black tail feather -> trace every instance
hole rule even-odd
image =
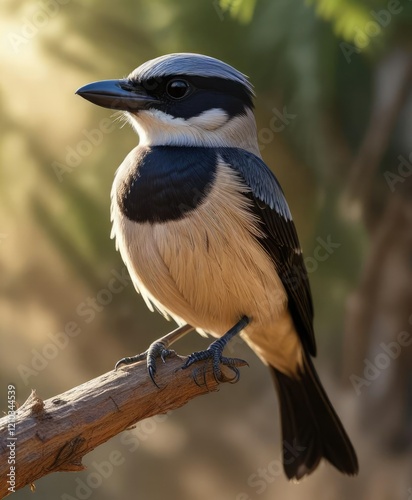
[[[315,470],[323,457],[343,473],[354,476],[358,471],[358,463],[355,451],[338,417],[323,388],[310,358],[305,356],[304,367],[299,379],[292,378],[271,367],[279,399],[283,440],[283,461],[285,473],[289,479],[295,478],[299,479]]]

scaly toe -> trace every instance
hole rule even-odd
[[[231,369],[235,374],[233,381],[231,380],[232,383],[236,383],[240,377],[240,373],[237,367],[245,366],[249,366],[246,361],[238,358],[231,358],[223,357],[220,349],[212,344],[206,351],[199,351],[191,354],[181,368],[182,369],[186,369],[194,363],[200,361],[211,360],[213,368],[213,374],[217,383],[227,381],[227,377],[224,376],[220,367],[221,364]],[[195,381],[197,384],[196,378]]]
[[[133,356],[129,357],[125,357],[119,360],[115,365],[114,371],[118,371],[117,370],[120,366],[125,365],[133,364],[142,360],[146,359],[148,351],[144,351],[146,352]]]
[[[249,368],[249,363],[246,361],[242,359],[238,358],[232,358],[222,357],[220,361],[223,365],[230,367],[237,367],[248,366]]]
[[[127,365],[146,359],[147,365],[147,370],[150,377],[154,384],[159,387],[155,380],[156,372],[157,371],[156,364],[157,359],[161,359],[165,364],[166,358],[176,353],[175,351],[167,349],[164,343],[160,341],[152,343],[146,351],[140,354],[131,357],[127,357],[123,358],[117,362],[115,366],[116,371],[121,365]]]

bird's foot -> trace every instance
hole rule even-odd
[[[188,358],[182,367],[182,369],[186,369],[194,363],[198,361],[208,360],[212,361],[213,374],[216,382],[221,382],[226,380],[222,373],[220,365],[226,366],[234,372],[235,376],[231,381],[233,384],[239,380],[240,374],[238,367],[245,366],[249,366],[247,362],[238,358],[228,358],[223,356],[223,351],[227,343],[244,328],[248,325],[250,320],[247,316],[243,316],[227,333],[217,340],[212,343],[206,350],[193,353]]]
[[[235,374],[234,378],[229,381],[232,383],[236,383],[240,377],[240,373],[238,367],[245,366],[249,366],[246,361],[238,358],[230,358],[222,356],[223,348],[217,343],[220,341],[215,341],[205,350],[192,353],[187,359],[181,369],[185,369],[198,361],[211,360],[214,377],[217,383],[228,380],[223,375],[220,365],[228,366]]]
[[[175,354],[175,351],[167,349],[166,344],[160,340],[159,340],[152,343],[146,351],[140,354],[133,356],[129,357],[125,357],[121,359],[117,362],[115,366],[116,371],[120,366],[132,364],[146,359],[148,372],[151,379],[156,386],[159,387],[155,381],[156,369],[156,361],[160,358],[164,364],[166,359],[166,358],[170,356]]]
[[[169,350],[169,346],[194,329],[191,325],[186,324],[179,327],[152,343],[146,351],[140,354],[130,357],[123,358],[116,363],[115,370],[120,366],[135,363],[139,361],[146,360],[147,364],[147,369],[150,377],[154,384],[159,387],[155,381],[156,369],[156,361],[159,357],[165,363],[166,358],[172,355],[175,355],[175,351]]]

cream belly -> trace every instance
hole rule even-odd
[[[246,188],[228,166],[220,165],[214,185],[206,200],[182,219],[157,224],[133,222],[122,216],[114,198],[112,207],[113,229],[118,247],[136,286],[148,305],[152,304],[164,314],[172,317],[180,324],[188,323],[198,329],[219,338],[245,314],[251,319],[250,325],[244,330],[243,337],[264,361],[288,373],[300,360],[300,344],[287,308],[287,296],[271,260],[256,239],[260,234],[254,216],[248,210],[248,200],[240,194]]]

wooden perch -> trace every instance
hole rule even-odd
[[[159,362],[156,380],[160,388],[156,387],[148,376],[145,362],[123,367],[116,371],[112,371],[50,399],[42,401],[33,390],[27,401],[16,411],[15,430],[16,462],[15,491],[50,473],[60,471],[78,471],[84,469],[82,462],[83,456],[119,433],[129,428],[140,420],[181,407],[194,397],[217,390],[219,384],[214,378],[210,363],[204,362],[193,364],[194,369],[180,370],[185,359],[173,354],[163,363]],[[8,494],[7,474],[10,473],[8,440],[10,419],[7,415],[0,420],[0,499]],[[225,367],[221,366],[226,382],[234,381],[233,372]]]

